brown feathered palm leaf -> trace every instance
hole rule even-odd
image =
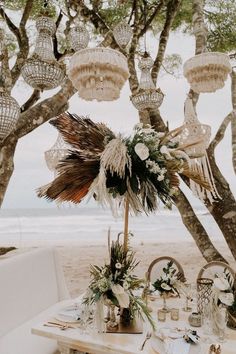
[[[89,190],[89,188],[99,172],[100,163],[98,158],[88,159],[83,157],[78,151],[74,151],[69,154],[65,159],[60,162],[57,168],[58,176],[50,183],[38,189],[38,197],[44,197],[50,200],[55,200],[59,202],[63,202],[65,201],[69,202],[78,203],[85,197]]]
[[[104,141],[105,137],[109,136],[113,139],[115,137],[112,131],[108,127],[101,123],[94,123],[90,118],[80,117],[74,114],[73,115],[67,112],[60,115],[54,119],[49,122],[58,129],[62,135],[65,141],[75,148],[81,151],[89,151],[90,155],[100,154],[104,150],[106,142]]]

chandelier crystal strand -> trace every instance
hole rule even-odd
[[[5,76],[3,71],[4,49],[5,45],[4,40],[4,33],[3,29],[0,29],[0,142],[4,140],[11,132],[14,128],[19,117],[20,113],[20,107],[16,100],[12,97],[10,95],[7,91],[5,87]]]
[[[138,91],[138,93],[131,96],[131,100],[136,109],[140,111],[143,111],[147,109],[154,109],[158,108],[161,104],[163,100],[164,96],[160,89],[156,89],[151,76],[151,70],[153,66],[154,62],[153,61],[147,52],[145,52],[143,58],[139,62],[138,66],[141,71],[140,81]]]
[[[120,95],[120,91],[129,76],[129,72],[126,58],[123,54],[113,49],[101,47],[97,47],[95,48],[86,48],[75,53],[70,60],[68,71],[68,75],[74,86],[78,91],[79,96],[83,99],[89,101],[93,100],[102,101],[110,101],[118,99]]]
[[[130,41],[133,34],[133,32],[131,28],[125,21],[122,21],[116,25],[113,30],[113,33],[115,40],[117,43],[121,48],[125,48],[128,44]]]
[[[40,16],[36,21],[36,26],[38,33],[34,52],[31,58],[28,59],[24,65],[21,72],[24,79],[30,86],[41,91],[45,90],[49,90],[57,87],[64,81],[65,77],[65,71],[64,64],[59,64],[56,60],[53,52],[52,37],[56,30],[56,26],[53,20],[46,16]]]
[[[45,159],[48,169],[52,171],[56,174],[56,169],[58,162],[66,156],[68,152],[69,146],[70,145],[66,144],[62,137],[63,136],[59,133],[56,141],[52,147],[44,153],[45,155]]]
[[[90,39],[88,30],[86,29],[84,25],[79,25],[79,24],[71,28],[69,36],[70,43],[73,50],[78,51],[82,49],[84,49],[88,46],[89,40]]]

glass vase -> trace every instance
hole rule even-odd
[[[225,342],[226,334],[226,330],[228,315],[226,307],[221,307],[215,306],[213,312],[213,330],[214,332],[218,337],[219,342]]]
[[[163,300],[163,305],[162,310],[166,312],[166,313],[169,312],[170,312],[170,310],[167,306],[167,301],[166,301],[168,296],[167,293],[164,292],[161,296]]]
[[[116,306],[114,304],[110,304],[110,318],[108,322],[107,323],[107,329],[110,330],[115,330],[116,327],[118,327],[118,322],[117,322],[115,310]]]

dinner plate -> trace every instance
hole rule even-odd
[[[59,313],[54,316],[57,320],[68,323],[79,323],[81,314],[81,312],[78,306],[76,305],[72,305],[65,308],[61,309]]]
[[[153,350],[156,354],[161,354],[166,353],[163,341],[154,336],[152,336],[150,340],[150,344]],[[201,349],[199,348],[201,347],[200,344],[190,344],[189,347],[188,354],[199,354]],[[176,339],[177,342],[180,339]],[[183,354],[181,353],[179,352],[179,354]],[[172,341],[175,342],[175,340]]]

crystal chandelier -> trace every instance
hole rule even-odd
[[[51,18],[44,16],[38,18],[36,22],[36,26],[38,33],[35,49],[32,57],[27,60],[23,67],[21,72],[24,79],[29,85],[36,89],[42,90],[49,90],[54,88],[60,85],[63,81],[65,77],[65,73],[64,64],[59,64],[56,60],[53,52],[52,41],[52,36],[55,32],[56,28],[55,24]]]
[[[20,107],[16,100],[8,94],[4,84],[5,80],[3,71],[2,56],[4,48],[4,33],[1,29],[0,32],[0,56],[1,54],[0,63],[0,141],[4,140],[11,132],[13,130],[18,119],[20,114]]]
[[[126,47],[128,44],[132,36],[133,32],[130,26],[124,21],[123,21],[119,23],[114,27],[113,32],[114,37],[118,45],[122,48]]]
[[[197,93],[211,92],[215,92],[216,90],[221,89],[224,85],[228,75],[231,71],[231,67],[228,55],[218,52],[204,52],[206,53],[199,54],[187,60],[184,65],[184,75],[187,79],[193,91]]]
[[[164,96],[160,89],[156,89],[152,79],[150,71],[154,63],[149,54],[145,51],[143,58],[139,62],[138,66],[141,71],[140,83],[139,84],[138,93],[131,96],[131,100],[133,104],[137,110],[142,111],[148,109],[154,109],[158,108],[161,104]]]
[[[78,91],[79,96],[83,99],[89,101],[93,100],[102,101],[110,101],[118,99],[120,95],[120,91],[129,76],[129,72],[126,57],[118,51],[110,48],[100,47],[94,48],[86,48],[75,53],[72,57],[69,64],[68,75],[74,86]]]
[[[78,50],[84,49],[88,46],[89,40],[89,33],[85,27],[86,26],[78,25],[76,26],[71,28],[69,38],[70,36],[70,40],[71,46],[75,51],[80,51]]]
[[[60,160],[61,160],[67,155],[69,147],[68,144],[66,144],[62,137],[60,133],[59,133],[56,141],[52,147],[49,150],[45,151],[45,159],[48,169],[55,172],[56,170],[56,168]]]

